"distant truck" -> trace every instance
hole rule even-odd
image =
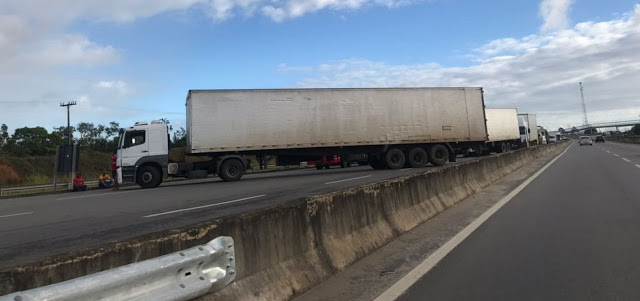
[[[535,114],[518,114],[518,119],[520,134],[520,140],[523,147],[538,145],[538,139],[537,120]]]
[[[488,139],[486,146],[489,150],[497,153],[501,153],[509,151],[513,148],[518,148],[520,145],[520,133],[518,119],[518,114],[516,109],[501,109],[487,108],[485,111],[487,122]]]
[[[204,162],[168,162],[169,136],[167,126],[158,122],[140,123],[125,129],[121,136],[117,164],[119,177],[122,183],[136,183],[144,188],[156,187],[168,176],[181,177],[193,174],[216,174],[225,181],[239,181],[249,167],[247,156],[276,155],[278,165],[294,165],[305,161],[322,160],[323,156],[366,154],[368,163],[375,169],[397,169],[405,167],[421,167],[429,163],[439,166],[456,160],[454,148],[483,147],[488,139],[482,88],[383,88],[361,89],[288,89],[266,90],[189,90],[186,99],[186,155],[209,157]]]

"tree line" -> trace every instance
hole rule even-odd
[[[73,144],[79,144],[82,149],[86,149],[101,152],[110,152],[116,149],[119,143],[120,135],[123,130],[118,122],[113,121],[106,125],[87,122],[81,122],[74,126],[69,127],[65,126],[53,127],[51,133],[42,126],[17,128],[11,134],[8,126],[3,123],[0,127],[0,154],[4,155],[24,157],[25,156],[39,156],[54,155],[59,145],[67,145],[70,139]],[[165,118],[159,120],[167,125],[171,135],[171,147],[181,147],[186,146],[186,130],[181,127],[174,131],[170,121]]]

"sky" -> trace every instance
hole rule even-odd
[[[49,129],[66,124],[66,109],[59,106],[61,102],[76,101],[78,105],[71,107],[71,123],[86,122],[105,124],[113,120],[126,127],[138,121],[166,118],[177,128],[185,124],[185,99],[189,89],[246,89],[263,88],[480,86],[484,88],[486,107],[517,108],[520,113],[536,113],[540,124],[551,130],[582,123],[579,82],[583,83],[589,123],[640,119],[640,2],[621,0],[464,1],[460,0],[31,0],[1,0],[0,5],[0,123],[6,123],[11,131],[26,126],[43,126]]]

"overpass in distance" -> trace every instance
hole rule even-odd
[[[619,121],[609,122],[595,123],[574,127],[579,131],[588,129],[609,128],[613,128],[615,127],[616,129],[620,127],[633,126],[639,124],[640,124],[640,120],[630,120],[626,121]],[[565,131],[571,131],[571,129],[565,129]]]

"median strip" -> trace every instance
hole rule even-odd
[[[256,195],[258,196],[254,196],[235,200],[218,203],[201,206],[194,207],[176,210],[160,213],[144,216],[143,217],[143,218],[147,218],[165,215],[189,211],[206,208],[211,207],[219,206],[228,204],[233,203],[254,199],[262,197],[264,197],[267,195]]]
[[[343,182],[355,180],[371,177],[371,175],[366,175],[368,176],[364,176],[352,178],[341,180],[324,183],[327,184],[333,184]]]

